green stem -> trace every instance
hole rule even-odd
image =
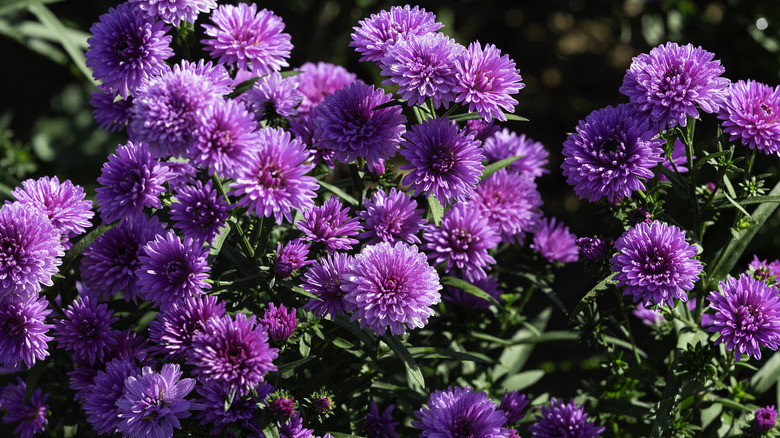
[[[241,245],[248,258],[254,262],[255,268],[258,268],[254,257],[255,253],[240,225],[236,222],[229,222],[230,226],[239,236]],[[229,208],[233,206],[220,180],[216,175],[212,175],[212,179],[221,196],[223,196],[228,204]]]
[[[637,365],[641,366],[642,362],[638,351],[636,346],[636,342],[633,333],[623,297],[620,292],[616,289],[613,290],[619,303],[621,312],[625,323],[632,349]]]

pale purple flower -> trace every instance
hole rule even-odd
[[[159,18],[162,22],[170,24],[178,27],[181,21],[194,23],[200,13],[208,13],[218,6],[215,0],[129,0],[128,3],[144,13],[150,19]]]
[[[65,318],[55,320],[54,335],[59,347],[73,352],[73,357],[91,365],[104,362],[106,352],[117,343],[116,338],[117,331],[109,326],[120,319],[111,317],[114,312],[104,303],[100,304],[95,300],[84,298],[78,298],[63,310]]]
[[[485,139],[483,145],[485,157],[489,161],[493,162],[516,156],[522,157],[507,167],[511,171],[536,178],[546,173],[550,172],[542,166],[547,165],[549,153],[540,142],[535,141],[523,134],[519,135],[505,128]]]
[[[44,432],[48,423],[47,412],[49,406],[45,403],[50,394],[44,394],[41,388],[36,388],[32,393],[28,401],[25,404],[26,384],[21,378],[17,377],[17,385],[11,384],[0,389],[0,408],[6,411],[2,418],[4,424],[18,423],[13,432],[20,438],[31,438],[40,432]]]
[[[149,338],[157,344],[156,349],[172,359],[186,359],[191,347],[192,339],[196,333],[200,332],[203,323],[212,317],[219,318],[225,314],[225,302],[218,300],[216,296],[210,295],[203,295],[194,297],[188,297],[181,301],[174,303],[168,310],[158,313],[156,318],[149,323]]]
[[[34,294],[18,300],[5,299],[0,301],[0,364],[6,367],[19,367],[22,362],[29,368],[33,366],[38,360],[42,360],[49,355],[48,344],[53,338],[46,334],[53,325],[45,323],[45,317],[52,312],[48,307],[48,302],[44,297]]]
[[[561,222],[557,222],[556,218],[545,218],[540,221],[537,228],[534,233],[533,242],[530,246],[541,254],[545,259],[551,263],[557,262],[568,263],[576,262],[578,260],[579,250],[576,240],[577,236],[570,232],[568,227]]]
[[[745,81],[741,80],[730,85],[725,103],[720,109],[717,117],[722,120],[723,132],[730,135],[730,141],[735,141],[739,139],[743,146],[758,150],[765,154],[780,154],[780,86],[772,87],[768,85],[751,80]]]
[[[483,391],[473,392],[470,387],[455,387],[449,386],[446,391],[436,391],[430,394],[425,407],[415,411],[416,420],[411,422],[412,426],[422,429],[420,438],[459,437],[488,438],[508,438],[508,430],[503,427],[506,423],[505,413],[497,408],[496,404]]]
[[[394,428],[400,423],[393,421],[391,415],[394,409],[394,405],[390,404],[384,409],[380,415],[379,410],[375,402],[373,400],[370,405],[369,410],[366,415],[364,423],[367,438],[400,438]]]
[[[324,257],[310,266],[304,276],[304,282],[300,287],[318,298],[311,299],[304,305],[304,309],[310,311],[319,317],[325,316],[331,319],[338,315],[343,315],[345,312],[344,308],[345,304],[344,299],[345,292],[341,288],[343,282],[342,278],[348,267],[350,257],[346,254],[338,253],[328,254]]]
[[[229,206],[226,200],[212,186],[212,181],[208,181],[205,185],[196,180],[195,186],[184,186],[179,188],[176,195],[176,201],[170,205],[170,217],[173,222],[173,227],[182,231],[183,235],[192,239],[210,244],[229,217]]]
[[[532,177],[527,174],[522,174],[511,172],[506,169],[502,169],[489,177],[479,182],[468,203],[481,211],[498,230],[502,241],[512,243],[522,241],[524,233],[533,231],[540,220],[542,214],[540,210],[542,203],[541,196]]]
[[[647,308],[640,303],[637,303],[635,308],[631,313],[640,320],[644,324],[648,326],[656,326],[661,324],[665,320],[661,312],[657,310]]]
[[[291,337],[295,330],[299,320],[296,316],[296,308],[288,309],[282,303],[278,307],[273,303],[269,303],[263,317],[260,321],[267,327],[269,337],[275,341],[286,341]]]
[[[584,411],[584,407],[577,405],[572,398],[568,404],[553,397],[549,405],[541,407],[541,415],[535,416],[536,422],[528,428],[532,437],[549,438],[595,438],[605,431],[605,427],[601,426],[596,426],[586,418],[589,416]]]
[[[356,31],[351,35],[352,40],[348,46],[355,47],[357,52],[362,54],[360,61],[381,61],[388,47],[393,45],[401,37],[407,35],[411,38],[435,32],[441,28],[443,24],[435,21],[435,15],[417,6],[411,8],[408,4],[402,7],[396,6],[380,12],[360,21],[357,27],[352,28]]]
[[[366,244],[374,244],[383,241],[391,243],[398,241],[405,241],[411,244],[419,244],[420,240],[416,235],[427,222],[423,217],[423,209],[416,208],[418,203],[407,194],[392,187],[389,193],[379,189],[370,199],[366,198],[363,203],[365,210],[357,213],[362,220],[365,231],[358,236],[361,239],[369,239]]]
[[[299,79],[297,76],[282,78],[281,74],[276,71],[266,76],[261,77],[254,83],[253,87],[241,96],[242,101],[247,102],[254,113],[255,119],[268,118],[268,117],[279,116],[288,119],[297,114],[297,107],[301,102],[303,98],[297,87]]]
[[[344,67],[325,62],[321,62],[315,63],[307,62],[294,70],[301,72],[296,76],[298,91],[303,98],[298,109],[298,114],[309,114],[311,110],[324,100],[327,95],[331,94],[340,89],[357,81],[357,76],[353,73],[347,71]]]
[[[483,48],[479,42],[473,42],[458,60],[456,64],[457,74],[457,83],[453,90],[458,95],[454,101],[468,106],[469,112],[477,112],[479,116],[486,120],[493,118],[503,121],[507,120],[504,112],[513,113],[514,107],[518,102],[510,96],[518,93],[525,85],[514,61],[507,54],[502,55],[495,45],[489,43]]]
[[[357,218],[349,217],[349,208],[343,208],[341,203],[336,196],[332,196],[321,206],[315,206],[303,212],[303,220],[297,223],[297,228],[305,234],[301,239],[324,244],[328,252],[332,253],[337,250],[350,250],[354,244],[358,243],[357,239],[349,237],[358,235],[362,228]]]
[[[120,410],[115,404],[125,393],[125,379],[129,377],[136,377],[142,372],[135,364],[134,359],[126,358],[117,358],[105,363],[105,370],[98,370],[94,378],[93,383],[88,386],[84,392],[83,403],[84,410],[87,414],[87,420],[99,434],[112,434],[118,431],[120,420],[119,416]]]

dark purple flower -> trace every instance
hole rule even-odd
[[[500,129],[493,119],[487,121],[478,117],[478,119],[471,119],[466,121],[465,128],[469,134],[473,136],[477,140],[484,142],[491,137],[497,134]]]
[[[422,124],[414,125],[411,130],[404,135],[405,140],[401,143],[404,148],[400,152],[410,164],[401,166],[401,170],[411,170],[402,183],[409,186],[416,196],[424,193],[428,196],[434,196],[444,205],[467,199],[478,182],[484,168],[482,150],[479,143],[460,129],[445,116],[443,119],[432,118]]]
[[[507,438],[508,431],[503,427],[506,422],[505,413],[497,408],[495,403],[488,398],[485,392],[472,392],[471,388],[467,386],[465,388],[457,387],[450,387],[445,391],[436,391],[429,396],[427,406],[415,411],[415,416],[419,419],[411,422],[412,426],[422,429],[420,438],[457,437],[490,438]]]
[[[332,411],[334,406],[332,396],[326,393],[321,392],[314,398],[313,405],[317,409],[318,413],[328,414]]]
[[[358,23],[359,27],[352,27],[356,31],[351,35],[352,40],[348,46],[355,47],[357,52],[363,54],[359,61],[381,61],[388,47],[394,45],[399,38],[407,35],[411,38],[435,32],[441,28],[443,24],[435,21],[435,15],[417,6],[411,9],[408,4],[403,7],[396,6],[372,15]]]
[[[133,97],[129,96],[124,99],[115,100],[115,95],[99,87],[98,90],[91,93],[90,103],[93,108],[93,115],[100,128],[110,132],[122,131],[128,123],[132,115],[131,110],[133,103]]]
[[[299,239],[294,239],[282,247],[280,241],[277,245],[277,252],[274,267],[276,274],[288,280],[295,270],[314,262],[308,259],[309,250],[311,245],[310,243],[304,242]]]
[[[702,263],[694,258],[697,253],[696,247],[685,242],[685,232],[674,226],[654,220],[651,224],[641,223],[625,232],[615,243],[615,247],[619,252],[610,259],[612,271],[617,273],[614,277],[619,286],[626,286],[623,295],[633,295],[633,300],[646,306],[654,304],[674,306],[673,299],[677,298],[685,302],[688,298],[686,292],[692,289],[702,269]]]
[[[258,408],[257,402],[250,396],[246,397],[231,396],[230,390],[224,386],[212,381],[196,388],[201,397],[194,402],[193,408],[201,411],[197,417],[202,425],[212,423],[213,427],[211,431],[211,435],[220,435],[225,427],[236,425],[246,428],[256,429],[257,424],[253,414]]]
[[[208,181],[205,185],[196,180],[195,186],[180,186],[176,195],[176,201],[170,205],[170,218],[174,222],[173,227],[181,230],[184,236],[194,240],[210,244],[229,217],[229,206],[227,202],[212,186],[212,182]]]
[[[607,252],[607,243],[596,237],[591,238],[589,237],[581,237],[576,240],[579,251],[579,255],[589,262],[597,262],[605,256]]]
[[[7,424],[18,423],[14,431],[15,435],[21,438],[31,438],[40,432],[44,431],[48,423],[47,412],[49,406],[45,403],[49,396],[48,394],[43,394],[41,388],[36,388],[32,393],[27,403],[25,403],[26,384],[21,378],[17,377],[17,385],[11,384],[0,389],[0,407],[6,411],[3,417],[3,423]]]
[[[558,262],[569,263],[578,261],[579,249],[576,241],[577,237],[569,231],[569,228],[562,223],[557,223],[556,218],[546,218],[541,220],[534,234],[533,243],[529,246],[541,254],[545,259],[551,263]]]
[[[8,299],[0,300],[0,364],[7,367],[19,367],[23,361],[28,368],[33,366],[37,360],[42,360],[49,355],[48,348],[48,342],[54,339],[46,334],[53,325],[45,323],[45,316],[52,312],[48,307],[48,302],[44,297],[34,294],[21,299]]]
[[[181,301],[175,303],[166,311],[158,313],[157,317],[149,323],[149,338],[158,345],[156,349],[172,359],[185,359],[189,353],[193,337],[196,333],[200,332],[202,324],[212,317],[219,318],[225,314],[225,303],[210,295],[188,297]]]
[[[331,94],[340,89],[357,81],[357,76],[353,73],[347,71],[344,67],[325,62],[319,62],[316,64],[308,62],[294,70],[301,72],[296,76],[298,91],[302,97],[302,101],[298,109],[298,114],[309,114],[311,110],[324,100],[327,95]]]
[[[699,118],[697,106],[707,113],[717,112],[724,101],[729,80],[720,76],[725,70],[719,61],[713,61],[714,55],[699,47],[695,48],[690,44],[681,46],[673,42],[668,42],[651,50],[649,54],[641,54],[633,59],[631,64],[625,75],[619,91],[629,97],[630,101],[643,116],[649,118],[652,125],[662,130],[687,125],[687,116]]]
[[[327,255],[310,266],[304,276],[304,282],[300,287],[308,292],[316,295],[318,299],[311,299],[304,305],[304,309],[312,312],[319,317],[327,316],[331,319],[338,315],[343,315],[345,312],[344,308],[345,304],[344,299],[345,292],[341,289],[343,275],[347,270],[350,257],[343,253],[326,254]]]
[[[420,230],[427,222],[423,217],[423,209],[417,209],[417,202],[405,193],[392,187],[389,194],[379,189],[371,199],[366,198],[363,203],[365,210],[357,213],[364,222],[365,231],[358,236],[361,239],[369,239],[367,244],[375,244],[383,241],[391,243],[398,241],[405,241],[411,244],[419,244],[421,240],[416,236]]]
[[[127,2],[143,13],[150,19],[159,18],[162,22],[170,24],[178,27],[181,21],[185,21],[190,23],[194,23],[200,13],[207,13],[217,7],[216,0],[130,0]]]
[[[312,429],[303,428],[302,424],[302,420],[299,415],[295,415],[295,416],[279,426],[278,430],[280,438],[314,438]]]
[[[777,351],[780,340],[780,300],[777,289],[743,274],[737,279],[730,277],[724,282],[719,283],[721,294],[714,290],[706,297],[715,313],[713,320],[713,325],[707,329],[711,332],[719,332],[721,336],[715,340],[715,345],[724,343],[728,351],[734,351],[735,359],[739,361],[743,353],[761,360],[761,346]]]
[[[116,343],[116,331],[109,326],[120,319],[111,317],[114,311],[108,309],[107,304],[98,304],[96,300],[91,300],[86,297],[77,299],[64,309],[65,318],[55,320],[54,335],[58,343],[58,348],[63,348],[67,350],[72,350],[75,358],[84,361],[90,365],[103,362],[107,350]]]
[[[354,244],[359,243],[356,239],[349,237],[358,235],[362,228],[357,218],[350,218],[349,213],[349,208],[343,208],[341,203],[336,196],[332,196],[321,206],[315,206],[303,212],[303,220],[297,223],[297,228],[306,235],[301,239],[316,242],[322,242],[329,253],[339,250],[350,250]]]
[[[651,178],[655,174],[650,170],[662,160],[662,147],[664,140],[656,137],[657,132],[651,131],[645,118],[638,117],[625,105],[621,105],[616,108],[609,106],[591,113],[584,121],[580,121],[575,133],[569,135],[563,146],[564,161],[561,165],[568,184],[572,185],[580,199],[588,198],[591,203],[607,196],[610,202],[617,202],[623,197],[629,197],[633,191],[645,189],[640,178]]]
[[[502,241],[512,243],[522,241],[524,233],[534,230],[541,218],[542,199],[534,180],[530,176],[511,172],[505,169],[501,169],[489,177],[479,182],[468,203],[481,211],[498,230]]]
[[[769,285],[777,285],[777,280],[780,275],[780,260],[775,259],[774,261],[768,263],[765,259],[763,260],[759,259],[755,253],[753,259],[749,264],[748,273],[758,280],[763,281]]]
[[[297,317],[295,307],[289,310],[281,303],[278,308],[274,303],[269,303],[263,317],[260,321],[267,327],[269,337],[275,341],[286,341],[291,337],[299,321]]]
[[[773,404],[762,408],[757,408],[755,412],[755,418],[753,424],[753,429],[760,433],[765,433],[770,431],[775,425],[778,412]]]
[[[640,303],[636,303],[636,307],[631,313],[640,320],[644,324],[648,326],[656,326],[661,324],[664,320],[663,315],[659,311],[652,309],[647,308]]]
[[[516,156],[521,157],[511,164],[508,169],[516,173],[530,176],[536,178],[546,173],[550,172],[542,166],[547,165],[549,153],[540,142],[535,141],[529,138],[524,134],[518,135],[514,132],[504,128],[503,130],[494,134],[486,139],[483,144],[484,153],[487,160],[493,162]]]
[[[391,414],[394,409],[394,404],[387,405],[380,416],[376,402],[372,401],[369,410],[366,415],[365,420],[365,429],[367,438],[400,438],[395,428],[399,423],[392,420]]]
[[[766,154],[780,154],[780,85],[773,88],[765,84],[751,80],[745,81],[741,80],[730,85],[725,103],[718,113],[718,118],[722,120],[723,131],[730,135],[730,141],[740,140],[743,145],[752,149],[756,149]]]
[[[517,93],[525,86],[522,82],[522,78],[512,59],[507,55],[502,55],[495,45],[488,44],[483,48],[479,42],[473,42],[463,54],[457,60],[456,66],[457,72],[457,83],[453,90],[457,95],[455,102],[467,104],[469,112],[477,112],[485,121],[494,118],[503,121],[507,120],[504,111],[514,113],[514,107],[518,102],[510,96]]]
[[[293,418],[296,413],[296,404],[294,398],[291,396],[287,396],[284,391],[281,391],[277,394],[270,396],[271,400],[267,404],[269,408],[275,417],[280,420],[287,420]]]
[[[476,296],[461,289],[451,286],[445,286],[445,299],[468,309],[485,309],[490,307],[491,303],[484,299]],[[479,288],[494,298],[498,299],[503,292],[499,287],[498,282],[494,277],[488,276],[484,278],[473,282],[473,285]]]
[[[536,416],[536,423],[529,427],[529,431],[533,437],[549,438],[596,438],[606,429],[602,426],[596,426],[591,422],[587,422],[587,413],[584,412],[584,407],[577,405],[572,398],[567,404],[553,397],[549,405],[541,407],[541,416]]]
[[[392,245],[385,241],[378,244],[365,246],[362,251],[351,259],[347,272],[343,275],[344,307],[346,311],[353,312],[351,320],[359,322],[361,328],[370,328],[378,336],[384,335],[388,326],[392,335],[406,334],[406,327],[411,329],[424,327],[434,312],[431,307],[441,301],[439,277],[434,268],[429,265],[424,254],[417,251],[417,247],[399,241]]]
[[[98,370],[93,382],[85,391],[83,399],[83,407],[87,415],[87,420],[100,435],[116,433],[120,424],[119,409],[115,404],[125,393],[125,379],[129,377],[136,377],[142,372],[135,364],[134,359],[126,358],[117,358],[105,363],[105,370]]]
[[[257,131],[257,125],[252,114],[246,109],[243,103],[229,99],[216,101],[195,116],[196,122],[192,136],[192,144],[187,153],[192,159],[192,164],[207,169],[209,174],[232,178],[239,174],[239,169],[256,154],[259,147],[259,137]]]
[[[259,78],[255,83],[252,88],[241,96],[242,101],[247,102],[254,113],[255,119],[277,115],[288,119],[297,114],[296,108],[302,100],[303,97],[297,88],[298,76],[283,78],[279,72],[274,72],[266,76]]]
[[[89,46],[85,54],[86,65],[93,69],[92,77],[101,81],[104,88],[125,98],[134,94],[137,88],[146,80],[168,69],[164,61],[173,56],[174,52],[170,47],[171,36],[164,34],[171,28],[162,22],[155,22],[125,2],[111,9],[89,28],[92,35],[87,41]]]
[[[524,394],[520,394],[516,391],[509,392],[505,390],[505,393],[500,404],[499,409],[504,412],[507,418],[507,424],[512,424],[526,417],[522,412],[528,404],[529,401]]]

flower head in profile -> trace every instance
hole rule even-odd
[[[272,340],[279,341],[285,341],[289,339],[295,330],[299,320],[296,316],[296,308],[288,309],[282,303],[278,307],[273,303],[269,303],[268,307],[265,312],[263,317],[260,321],[267,327],[269,336]]]
[[[459,387],[450,387],[445,391],[436,391],[429,396],[426,406],[416,411],[415,416],[419,419],[411,422],[412,426],[422,429],[420,438],[455,437],[492,438],[508,438],[508,430],[503,427],[506,422],[505,413],[497,408],[496,404],[483,391],[473,392],[471,388],[467,386],[465,388]]]
[[[211,243],[219,231],[226,223],[229,216],[228,211],[229,207],[226,200],[212,187],[212,180],[204,184],[200,181],[196,181],[194,186],[190,185],[179,187],[176,194],[176,201],[170,205],[170,217],[173,222],[173,227],[182,231],[184,236],[200,242]]]
[[[522,78],[512,59],[506,54],[502,55],[500,50],[494,45],[488,44],[483,48],[479,42],[472,42],[464,53],[459,57],[456,64],[457,74],[457,82],[453,91],[458,94],[454,101],[468,106],[469,112],[477,112],[479,116],[486,120],[493,118],[503,121],[507,120],[504,112],[513,113],[514,107],[518,102],[510,96],[518,93],[525,85],[521,82]]]
[[[25,402],[27,385],[21,378],[17,377],[17,385],[11,384],[0,389],[0,409],[7,411],[2,419],[3,423],[8,424],[18,423],[14,430],[14,434],[22,438],[31,438],[40,432],[44,432],[48,423],[47,413],[49,406],[45,403],[50,394],[44,394],[41,388],[36,388],[29,397],[29,401]]]
[[[74,357],[91,365],[104,362],[105,355],[109,349],[116,344],[116,331],[109,326],[120,319],[111,317],[114,311],[108,309],[107,303],[98,304],[96,300],[90,300],[88,296],[84,298],[78,298],[64,310],[65,318],[56,320],[55,331],[55,336],[60,348],[73,351]]]
[[[773,87],[751,80],[741,80],[730,85],[725,103],[721,108],[717,117],[722,120],[723,131],[730,136],[730,141],[739,140],[743,145],[766,154],[780,155],[780,86]]]
[[[556,262],[569,263],[578,261],[579,249],[576,242],[577,236],[570,232],[568,227],[561,222],[557,222],[556,218],[548,218],[541,220],[534,234],[533,242],[530,247],[537,251],[548,261],[552,263]]]
[[[505,390],[505,393],[499,406],[499,409],[504,412],[507,417],[507,424],[512,424],[526,417],[522,412],[528,404],[530,402],[525,395],[516,391],[509,392]]]
[[[295,76],[297,83],[297,89],[302,97],[300,105],[298,108],[298,114],[310,114],[311,110],[324,100],[326,96],[351,84],[357,81],[357,76],[353,73],[347,71],[344,67],[325,62],[314,63],[308,62],[295,69],[299,74]]]
[[[309,251],[311,244],[298,239],[294,239],[282,247],[281,241],[277,243],[277,252],[274,267],[276,274],[285,279],[289,278],[296,270],[314,262],[308,259]]]
[[[350,218],[348,208],[342,208],[342,204],[336,196],[332,196],[321,206],[317,206],[303,211],[303,220],[297,223],[297,227],[306,235],[302,239],[314,242],[320,242],[324,244],[326,249],[331,253],[337,250],[348,250],[359,241],[348,236],[356,236],[362,228],[357,218]]]
[[[762,408],[757,408],[755,412],[755,417],[753,423],[753,428],[756,432],[763,433],[769,432],[776,424],[776,420],[778,413],[774,405],[770,405]]]
[[[158,313],[156,318],[149,323],[149,339],[157,344],[156,350],[166,355],[171,359],[185,359],[189,353],[194,335],[200,331],[203,323],[213,317],[220,318],[225,314],[225,302],[218,300],[216,296],[210,295],[203,295],[194,297],[188,297],[176,303],[166,311]]]
[[[99,127],[108,132],[123,131],[132,117],[133,96],[128,96],[127,98],[116,100],[114,94],[106,90],[102,87],[98,87],[98,90],[91,92],[90,103],[93,108],[93,116]]]
[[[319,317],[327,317],[332,319],[345,313],[344,292],[341,287],[344,283],[343,274],[347,272],[350,257],[346,254],[337,252],[332,254],[328,254],[324,257],[310,266],[304,276],[304,281],[301,287],[308,292],[314,294],[317,298],[312,298],[304,305],[304,309],[310,311]]]
[[[380,12],[360,21],[357,27],[352,28],[356,31],[351,35],[352,40],[348,46],[355,47],[357,52],[362,54],[360,61],[381,61],[389,47],[394,45],[402,36],[407,36],[411,39],[416,36],[420,36],[435,32],[441,28],[443,24],[435,21],[435,15],[417,6],[411,8],[408,4],[403,7],[397,6]]]
[[[37,293],[21,299],[8,299],[0,300],[0,364],[6,367],[17,367],[24,363],[28,368],[33,366],[38,360],[42,360],[48,356],[48,342],[53,339],[46,334],[53,325],[45,323],[45,317],[52,312],[48,307],[48,301]]]
[[[637,303],[635,308],[631,313],[640,320],[644,324],[648,326],[655,326],[659,325],[664,322],[664,317],[660,311],[645,307],[641,303]]]
[[[549,405],[541,407],[541,415],[535,416],[536,422],[529,427],[529,431],[533,437],[547,438],[597,438],[605,429],[605,427],[595,425],[587,419],[588,415],[584,411],[584,407],[577,405],[573,399],[566,403],[553,397]]]
[[[524,233],[533,231],[541,218],[542,199],[534,181],[530,176],[511,172],[506,169],[502,169],[487,178],[479,182],[468,203],[481,211],[498,230],[502,241],[512,243],[522,241]]]
[[[549,153],[544,147],[542,143],[535,141],[523,134],[518,134],[505,128],[484,140],[483,146],[485,156],[488,161],[494,162],[516,156],[521,157],[507,167],[508,169],[516,173],[524,175],[530,175],[533,179],[550,172],[542,166],[547,165]]]
[[[92,384],[88,386],[85,392],[83,407],[87,415],[87,420],[99,434],[107,434],[116,433],[120,424],[119,409],[115,403],[125,394],[125,379],[138,376],[142,372],[135,364],[134,359],[126,358],[115,358],[105,364],[105,368],[97,371]]]
[[[394,427],[398,426],[398,422],[392,420],[392,413],[394,409],[394,405],[392,404],[388,405],[380,414],[376,403],[372,401],[366,416],[364,423],[367,438],[400,438]]]
[[[207,13],[217,7],[216,0],[129,0],[128,3],[132,5],[138,10],[144,13],[150,19],[158,18],[163,22],[178,27],[181,21],[194,23],[200,13]]]
[[[418,203],[407,194],[392,187],[388,193],[379,189],[370,199],[366,198],[363,203],[365,210],[358,213],[364,224],[364,230],[358,237],[362,239],[369,239],[367,244],[374,244],[383,241],[391,243],[398,241],[405,241],[411,244],[420,244],[418,233],[427,222],[422,216],[424,210],[416,208]]]

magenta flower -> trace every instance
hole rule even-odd
[[[588,415],[584,411],[584,407],[577,405],[572,398],[567,404],[553,397],[549,405],[541,407],[541,415],[535,416],[536,422],[528,428],[532,437],[549,438],[595,438],[605,431],[605,427],[601,426],[596,426],[587,420]]]
[[[174,304],[166,311],[158,313],[156,318],[149,323],[149,338],[157,344],[156,350],[166,355],[172,359],[186,359],[190,351],[193,337],[200,332],[203,324],[212,317],[219,318],[225,314],[225,302],[218,300],[216,296],[210,295],[203,295],[194,297],[188,297]]]
[[[752,149],[756,149],[766,154],[780,154],[780,87],[773,87],[751,80],[745,81],[741,80],[730,85],[725,103],[718,113],[718,118],[723,120],[723,131],[730,135],[730,141],[735,141],[739,139],[742,144]]]
[[[524,233],[534,230],[541,218],[542,199],[534,181],[528,174],[519,174],[502,169],[489,177],[479,182],[468,203],[481,211],[498,230],[502,241],[511,243],[522,242]]]
[[[776,420],[778,413],[774,405],[771,405],[756,409],[755,414],[755,418],[753,424],[753,429],[760,433],[765,433],[770,431],[776,424]]]
[[[127,2],[138,10],[144,12],[149,19],[159,18],[162,22],[178,27],[181,21],[194,23],[200,13],[207,13],[218,6],[215,0],[130,0]]]
[[[49,355],[48,344],[53,338],[45,334],[54,326],[45,322],[46,316],[52,312],[48,307],[48,302],[44,297],[34,294],[21,299],[8,299],[0,300],[0,364],[6,367],[19,367],[23,361],[28,368],[33,366],[37,360],[42,360]]]
[[[468,106],[469,112],[477,112],[485,121],[494,118],[503,121],[507,120],[503,112],[514,113],[514,107],[518,102],[510,96],[518,93],[524,86],[521,75],[515,66],[515,62],[507,55],[502,55],[495,45],[489,44],[483,48],[478,42],[472,42],[456,64],[457,74],[457,82],[453,91],[458,94],[454,101]]]
[[[569,263],[578,261],[579,250],[577,243],[577,236],[570,232],[568,227],[562,223],[557,223],[556,218],[550,218],[541,220],[534,234],[533,243],[529,246],[537,251],[548,261],[552,263],[556,262]]]
[[[520,157],[507,168],[513,172],[529,176],[536,178],[550,172],[542,166],[547,165],[549,153],[540,142],[535,141],[529,138],[524,134],[517,134],[505,128],[486,138],[483,143],[484,153],[487,160],[493,162],[516,156]]]
[[[420,244],[418,233],[427,222],[422,216],[424,210],[416,208],[418,203],[407,194],[392,187],[388,193],[379,189],[371,199],[366,198],[363,204],[366,211],[359,211],[358,215],[364,222],[365,231],[358,236],[361,239],[369,239],[366,244],[375,244],[383,241],[391,243],[398,241],[405,241],[411,244]]]
[[[174,222],[173,227],[182,231],[183,235],[194,240],[211,244],[220,229],[225,225],[229,215],[228,211],[229,207],[226,200],[212,186],[212,182],[208,181],[205,185],[196,180],[195,186],[182,186],[177,190],[176,201],[170,205],[170,218]]]
[[[285,279],[289,279],[292,274],[296,270],[314,262],[308,259],[309,251],[311,244],[304,242],[299,239],[294,239],[282,247],[281,241],[277,243],[277,252],[274,267],[276,274]]]
[[[303,212],[303,220],[297,223],[297,228],[304,233],[303,240],[323,243],[328,252],[332,253],[337,250],[349,250],[359,241],[348,236],[356,236],[362,228],[357,218],[350,218],[349,213],[349,208],[343,208],[341,203],[336,196],[332,196],[321,206],[316,206]]]
[[[282,117],[288,119],[298,113],[296,108],[301,102],[303,98],[297,87],[300,75],[286,78],[282,78],[281,74],[276,71],[266,76],[260,77],[255,83],[251,89],[241,96],[242,101],[246,102],[254,113],[255,120],[260,120],[261,118]]]
[[[294,332],[299,320],[296,316],[296,308],[288,309],[282,303],[278,307],[273,303],[269,303],[268,307],[265,312],[263,317],[260,321],[267,327],[269,336],[273,341],[285,341],[289,339]]]
[[[304,282],[300,287],[317,296],[317,299],[312,298],[304,305],[304,309],[312,312],[319,317],[327,316],[331,319],[338,315],[343,315],[345,311],[344,292],[341,287],[343,283],[342,277],[347,271],[350,257],[346,254],[338,253],[328,254],[324,257],[310,266],[304,276]]]
[[[351,84],[357,81],[357,76],[353,73],[347,71],[344,67],[324,62],[312,63],[308,62],[295,69],[301,72],[294,77],[297,79],[297,89],[302,98],[298,111],[300,115],[310,114],[311,110],[324,100],[326,96]]]

